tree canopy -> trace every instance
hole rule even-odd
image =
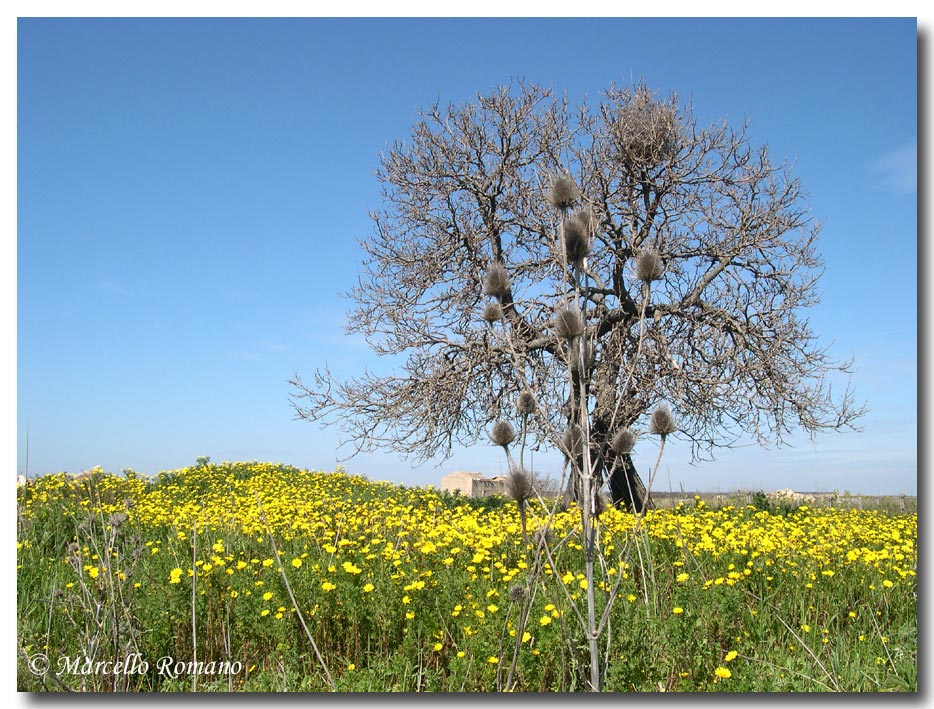
[[[359,242],[366,255],[347,329],[365,336],[375,353],[405,356],[401,368],[388,375],[366,372],[355,378],[340,378],[325,367],[307,385],[297,373],[291,380],[292,403],[299,418],[340,425],[357,452],[387,447],[418,460],[449,455],[454,444],[469,445],[485,439],[494,421],[516,419],[516,398],[524,391],[534,392],[536,416],[527,417],[534,445],[557,446],[583,402],[575,398],[563,328],[578,327],[587,345],[583,362],[592,447],[604,482],[625,471],[637,481],[630,455],[609,445],[622,427],[638,432],[661,402],[676,412],[678,435],[689,441],[694,458],[707,457],[742,438],[780,444],[797,428],[810,434],[853,427],[862,412],[848,387],[834,392],[830,381],[851,364],[834,360],[812,330],[805,314],[819,300],[818,281],[824,267],[815,247],[820,224],[811,217],[801,185],[788,163],[774,163],[767,148],[752,145],[746,124],[698,126],[691,108],[673,95],[661,99],[644,85],[607,88],[596,106],[576,105],[547,88],[519,83],[444,109],[436,104],[421,112],[406,140],[396,142],[380,159],[381,206],[372,213],[373,233]],[[615,500],[633,503],[614,489]]]

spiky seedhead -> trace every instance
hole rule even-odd
[[[575,458],[581,455],[583,451],[583,433],[579,426],[572,424],[563,432],[560,444],[562,451],[570,458]]]
[[[566,173],[559,173],[551,176],[550,183],[545,193],[545,199],[556,208],[564,210],[570,208],[581,195],[580,190],[572,178]]]
[[[537,529],[533,535],[533,541],[536,547],[541,546],[549,545],[553,540],[554,535],[550,527],[546,527]]]
[[[579,265],[590,252],[591,214],[590,209],[583,209],[577,211],[570,217],[563,221],[561,230],[566,257],[570,263]]]
[[[553,324],[554,330],[557,336],[562,339],[571,340],[581,335],[584,329],[583,318],[579,309],[575,306],[560,308],[557,312]]]
[[[519,584],[515,584],[509,588],[508,593],[509,600],[515,603],[521,603],[527,600],[530,596],[528,588],[526,586]]]
[[[490,438],[493,444],[499,446],[506,448],[515,440],[516,436],[515,429],[509,421],[501,419],[495,422],[490,434]]]
[[[664,437],[676,431],[677,427],[673,414],[667,404],[661,403],[656,407],[652,413],[649,425],[649,429],[650,433]]]
[[[505,266],[499,261],[494,261],[487,270],[484,282],[485,294],[489,296],[500,298],[504,297],[509,293],[510,285],[509,277]]]
[[[615,434],[609,446],[618,454],[626,454],[631,452],[637,439],[637,434],[628,427],[624,427]]]
[[[502,319],[503,317],[503,310],[501,305],[496,302],[488,303],[484,308],[482,315],[482,319],[488,323],[491,324]]]
[[[655,249],[645,249],[637,256],[635,267],[636,276],[640,280],[647,283],[661,278],[664,272],[664,266],[660,254]]]
[[[516,406],[518,412],[523,415],[529,415],[535,412],[536,406],[536,400],[534,394],[528,390],[524,390],[519,395],[517,399]]]
[[[535,485],[534,476],[528,471],[523,468],[517,468],[508,475],[505,482],[505,490],[509,498],[519,503],[520,507],[527,501],[533,497],[535,490]]]

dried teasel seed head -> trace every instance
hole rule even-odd
[[[566,173],[552,175],[550,179],[550,183],[545,193],[545,199],[556,208],[561,209],[567,209],[571,207],[581,194],[580,190],[572,178]]]
[[[488,303],[484,308],[482,315],[482,319],[488,323],[492,324],[494,322],[501,320],[503,317],[503,310],[501,304],[493,302],[495,303]]]
[[[657,251],[653,249],[646,249],[641,252],[636,259],[635,270],[637,278],[644,282],[648,282],[660,279],[664,272],[664,267],[661,257]]]
[[[657,406],[652,413],[649,425],[649,429],[650,433],[664,437],[676,431],[677,429],[673,414],[667,404],[662,403]]]
[[[561,308],[557,311],[553,324],[554,330],[557,336],[567,340],[571,340],[581,335],[584,329],[583,318],[579,309],[574,306]]]
[[[516,406],[517,410],[520,414],[527,415],[534,413],[536,406],[536,402],[534,394],[528,390],[524,390],[519,395],[517,399]]]
[[[581,455],[583,451],[583,433],[579,426],[572,424],[563,432],[560,444],[562,451],[570,458],[575,458]]]
[[[589,210],[580,210],[562,223],[561,230],[566,257],[570,263],[580,264],[590,252],[590,223],[591,219]]]
[[[128,515],[124,512],[115,512],[110,515],[108,519],[108,523],[112,528],[117,528],[127,521]]]
[[[551,543],[554,537],[553,533],[550,527],[546,527],[537,529],[533,535],[533,541],[536,546],[552,544]]]
[[[509,600],[515,603],[520,603],[526,601],[530,596],[529,590],[526,586],[519,584],[515,584],[509,588],[508,593]]]
[[[517,468],[508,475],[505,482],[505,490],[509,498],[514,500],[521,505],[533,497],[535,490],[535,483],[533,475],[528,471],[523,468]]]
[[[514,428],[510,422],[505,420],[498,420],[495,423],[490,434],[490,438],[493,444],[499,446],[506,448],[516,439],[516,433]]]
[[[484,281],[484,290],[486,295],[501,298],[508,294],[510,287],[510,280],[505,266],[500,261],[494,261],[487,270]]]
[[[631,452],[637,439],[637,434],[628,427],[624,427],[615,434],[609,446],[618,454],[625,454]]]

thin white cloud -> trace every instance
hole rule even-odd
[[[872,165],[872,170],[878,180],[876,187],[885,191],[897,194],[914,194],[917,190],[917,147],[914,143],[893,150],[883,156]]]
[[[292,350],[290,346],[280,343],[268,341],[255,342],[253,349],[245,351],[228,351],[227,356],[233,359],[244,361],[255,361],[263,359],[266,355],[283,353]]]
[[[97,288],[125,297],[135,297],[136,294],[110,281],[102,281],[97,283]]]

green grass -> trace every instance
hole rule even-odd
[[[19,489],[17,542],[18,688],[23,691],[328,691],[332,682],[337,691],[494,691],[505,683],[516,647],[515,690],[528,692],[581,691],[588,673],[587,653],[575,615],[582,602],[582,557],[572,509],[554,519],[553,574],[531,577],[535,552],[522,545],[515,504],[501,499],[484,501],[375,483],[341,472],[326,474],[267,464],[237,463],[194,467],[149,479],[100,475],[76,484],[54,475]],[[606,588],[617,590],[605,641],[604,691],[656,692],[917,691],[917,515],[893,511],[809,506],[762,509],[753,504],[712,509],[701,499],[659,511],[635,529],[633,517],[611,509],[600,518]],[[530,588],[528,641],[514,638],[523,601],[509,598],[515,586]],[[160,672],[159,658],[202,663],[210,674]],[[146,672],[116,672],[114,664],[135,656],[150,664]],[[38,653],[49,657],[51,672],[37,672]],[[598,611],[611,601],[601,588]]]

